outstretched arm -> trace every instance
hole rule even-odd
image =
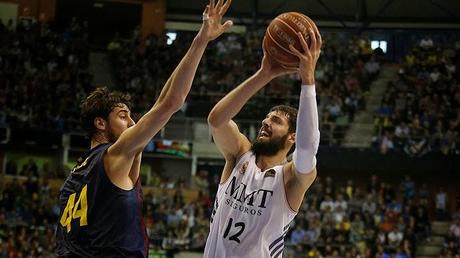
[[[257,72],[242,83],[220,100],[211,111],[208,117],[208,122],[215,142],[220,151],[226,159],[227,164],[231,164],[239,157],[250,149],[250,142],[239,130],[237,125],[232,119],[236,116],[249,99],[274,78],[284,74],[296,72],[297,68],[289,68],[283,67],[271,61],[264,50],[264,55],[261,67]],[[231,170],[225,168],[221,178],[221,182],[225,181],[228,177]]]
[[[229,20],[222,24],[221,24],[223,15],[226,13],[231,4],[232,0],[219,0],[216,4],[214,0],[210,0],[210,2],[203,13],[203,23],[201,28],[194,40],[190,48],[185,56],[174,71],[166,83],[157,101],[157,105],[165,99],[168,94],[171,99],[176,99],[181,100],[181,104],[179,108],[182,106],[189,91],[200,60],[208,43],[216,38],[233,25],[232,21]]]
[[[143,150],[146,145],[157,132],[163,127],[173,114],[179,110],[184,103],[185,99],[189,92],[199,63],[208,43],[219,36],[233,24],[230,20],[222,24],[222,18],[230,6],[231,0],[219,0],[216,4],[214,0],[210,0],[210,2],[203,14],[203,23],[201,28],[194,40],[191,46],[170,77],[163,88],[158,99],[151,109],[139,120],[137,124],[131,127],[121,134],[119,138],[108,150],[106,158],[110,167],[105,170],[112,171],[117,175],[124,176],[128,174],[127,164],[131,164],[135,156]]]
[[[250,149],[250,141],[242,134],[240,132],[236,123],[232,120],[239,112],[248,100],[270,81],[270,77],[266,76],[259,70],[253,75],[242,83],[236,88],[229,93],[215,105],[208,116],[208,123],[211,129],[212,134],[217,146],[223,155],[227,160],[235,159]]]
[[[322,42],[319,32],[316,27],[308,32],[312,43],[308,46],[304,36],[298,32],[298,34],[304,53],[302,53],[290,45],[291,50],[300,60],[299,72],[302,79],[301,93],[299,99],[299,108],[297,117],[296,136],[296,148],[293,154],[293,161],[285,165],[284,172],[286,196],[292,209],[298,210],[303,200],[304,194],[316,178],[316,154],[319,143],[318,113],[316,99],[314,74],[317,61],[319,57]]]

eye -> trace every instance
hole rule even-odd
[[[272,121],[277,124],[281,124],[281,120],[279,118],[275,117],[273,117]]]

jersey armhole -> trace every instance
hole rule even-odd
[[[239,166],[243,159],[244,160],[248,155],[249,157],[252,153],[253,152],[249,150],[241,155],[242,156],[237,157],[235,161],[235,165],[233,166],[232,171],[228,178],[223,182],[221,182],[220,181],[219,186],[221,186],[228,182],[229,178],[235,173],[235,168]],[[224,168],[225,170],[225,165]]]
[[[282,168],[282,174],[281,172],[282,180],[282,185],[284,200],[285,205],[288,209],[291,212],[295,215],[298,214],[299,211],[295,211],[291,206],[288,200],[286,190],[285,184],[284,173],[285,165],[283,165]],[[300,211],[300,208],[299,209]]]
[[[105,163],[104,159],[106,154],[108,150],[108,148],[107,148],[102,152],[100,160],[97,162],[101,162],[100,165],[103,171],[100,173],[107,179],[108,183],[114,187],[117,191],[126,193],[127,192],[133,191],[136,187],[138,182],[139,184],[140,176],[139,177],[133,185],[133,187],[132,188],[128,190],[121,188],[115,184],[107,173],[107,171],[105,167]]]

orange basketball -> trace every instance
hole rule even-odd
[[[303,52],[302,46],[296,33],[301,32],[305,37],[308,44],[310,44],[310,39],[308,29],[311,28],[316,29],[316,25],[310,18],[303,14],[295,12],[288,12],[279,15],[270,23],[266,31],[263,42],[263,45],[266,51],[271,58],[281,64],[291,67],[297,67],[299,62],[298,58],[295,56],[289,48],[289,45],[292,45],[301,52]]]

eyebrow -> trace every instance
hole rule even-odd
[[[130,114],[130,111],[125,109],[121,109],[123,110],[120,110],[116,113],[118,114],[122,112],[126,112],[126,113]]]

